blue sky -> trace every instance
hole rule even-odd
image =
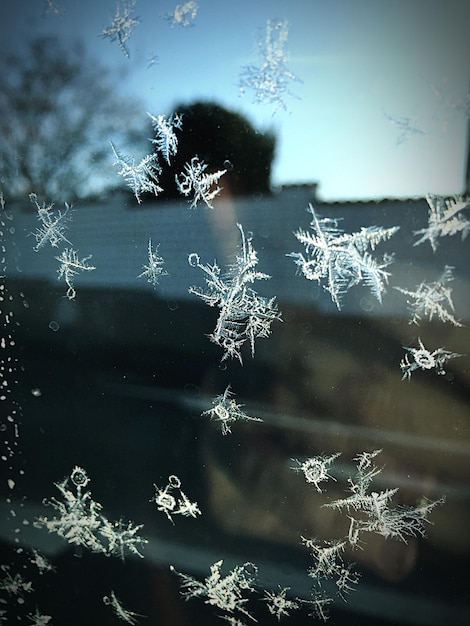
[[[470,3],[459,0],[349,0],[199,0],[199,9],[192,28],[172,27],[162,18],[185,0],[137,0],[133,13],[142,20],[127,43],[131,59],[126,59],[116,43],[98,36],[113,18],[118,0],[53,0],[62,12],[59,16],[46,11],[44,0],[8,0],[0,28],[4,49],[21,46],[39,33],[58,34],[68,41],[80,37],[90,53],[112,67],[127,67],[129,78],[115,86],[142,99],[142,113],[169,113],[176,103],[202,99],[214,100],[246,115],[259,129],[273,128],[279,139],[273,174],[274,184],[319,182],[319,197],[330,200],[421,196],[428,192],[448,195],[463,192],[468,120],[461,106],[470,92],[470,40],[466,31],[470,22]],[[273,112],[273,106],[252,103],[251,92],[240,99],[237,82],[242,65],[257,63],[256,34],[264,31],[267,19],[288,20],[287,66],[303,83],[292,82],[291,90],[297,97],[286,97],[287,112]],[[387,116],[394,119],[411,118],[413,126],[424,132],[411,135],[397,146],[398,128]],[[152,54],[158,56],[158,62],[148,67]]]

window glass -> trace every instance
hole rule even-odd
[[[0,107],[1,354],[0,377],[1,509],[0,622],[42,625],[119,623],[180,626],[330,622],[334,624],[468,624],[469,491],[470,209],[468,142],[470,54],[467,32],[470,8],[460,1],[342,2],[260,0],[256,2],[109,0],[23,0],[3,8]]]

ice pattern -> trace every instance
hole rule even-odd
[[[243,595],[254,591],[254,584],[257,573],[257,569],[255,565],[249,562],[236,566],[223,577],[221,571],[224,560],[219,560],[210,566],[210,575],[202,582],[186,574],[178,572],[170,565],[170,570],[176,573],[181,579],[182,595],[187,599],[199,597],[205,597],[205,604],[210,604],[227,613],[244,616],[256,621],[245,607],[248,599]]]
[[[470,208],[470,199],[459,196],[447,199],[441,196],[427,194],[426,199],[429,207],[428,226],[413,233],[413,234],[422,236],[412,245],[416,246],[428,240],[434,252],[436,252],[440,237],[451,236],[461,232],[462,241],[466,238],[470,231],[470,221],[461,212]]]
[[[247,90],[254,91],[254,103],[269,104],[274,104],[274,113],[279,109],[286,110],[285,97],[293,95],[289,88],[292,81],[301,82],[299,78],[286,67],[287,54],[285,48],[288,37],[288,25],[286,21],[273,20],[267,19],[266,34],[264,39],[260,37],[258,41],[259,65],[252,64],[244,66],[239,76],[239,90],[242,97]]]
[[[54,212],[52,203],[48,204],[44,203],[41,206],[38,202],[36,194],[32,193],[29,196],[30,200],[36,205],[38,215],[38,219],[41,223],[40,227],[33,234],[36,240],[36,245],[33,250],[37,251],[49,242],[52,247],[58,247],[59,243],[71,243],[65,236],[65,232],[69,218],[68,213],[71,207],[68,203],[65,203],[65,210],[63,213],[59,210]]]
[[[112,42],[117,41],[118,44],[125,57],[129,59],[130,55],[126,42],[134,32],[134,28],[142,21],[138,18],[132,15],[132,12],[136,3],[136,0],[129,0],[125,2],[118,3],[116,7],[116,11],[113,19],[110,25],[102,30],[101,36],[104,38],[109,38]]]
[[[237,404],[233,398],[234,394],[228,385],[223,394],[217,396],[212,402],[213,407],[203,412],[202,416],[208,416],[213,420],[221,423],[221,430],[223,435],[231,433],[231,423],[241,420],[244,421],[262,421],[260,418],[248,416],[242,409],[242,405]]]
[[[442,274],[438,280],[431,283],[421,282],[414,291],[407,290],[400,287],[394,287],[399,291],[408,297],[407,303],[412,316],[409,323],[418,325],[424,317],[430,321],[434,318],[438,318],[441,322],[449,322],[458,328],[463,326],[454,316],[454,306],[452,298],[452,288],[447,285],[454,279],[453,274],[454,267],[446,265]]]
[[[344,293],[354,286],[363,283],[369,288],[380,303],[390,275],[385,269],[393,262],[393,255],[386,254],[378,262],[367,250],[374,250],[379,243],[388,240],[398,231],[399,227],[384,228],[376,226],[364,227],[359,231],[349,234],[342,231],[338,226],[339,218],[319,218],[311,204],[308,209],[312,216],[311,226],[312,232],[300,229],[293,234],[305,248],[305,253],[291,252],[287,256],[292,257],[302,274],[309,280],[315,280],[329,292],[338,309],[341,309],[341,300]]]
[[[184,170],[179,177],[175,176],[178,192],[185,196],[193,195],[190,204],[191,209],[196,208],[197,204],[202,200],[209,208],[213,208],[212,200],[220,193],[221,189],[219,186],[214,187],[222,176],[226,173],[226,169],[217,171],[212,173],[204,173],[208,166],[204,161],[200,161],[198,157],[196,156],[191,159],[191,162],[184,165]]]
[[[212,265],[201,264],[199,255],[195,253],[189,254],[188,261],[191,266],[200,268],[206,275],[207,288],[191,286],[188,291],[198,296],[209,306],[218,306],[220,311],[215,330],[209,336],[211,341],[225,349],[222,360],[237,357],[242,364],[241,347],[246,341],[250,341],[252,358],[254,358],[256,337],[269,337],[271,324],[275,320],[282,320],[274,298],[261,297],[249,286],[257,280],[266,280],[271,276],[255,270],[258,260],[257,252],[253,249],[251,238],[245,236],[242,226],[237,224],[242,239],[241,252],[226,273],[222,273],[216,262]]]
[[[407,347],[403,346],[406,351],[404,357],[400,363],[400,367],[403,373],[402,379],[410,379],[413,371],[418,369],[425,370],[435,369],[439,375],[445,375],[444,365],[448,360],[462,356],[461,354],[453,353],[442,348],[438,348],[432,352],[426,349],[420,338],[418,338],[419,348]]]
[[[103,514],[101,504],[92,499],[90,491],[85,490],[90,480],[83,468],[76,465],[69,476],[62,481],[54,484],[61,494],[62,501],[54,497],[45,501],[46,505],[51,506],[59,515],[51,518],[40,516],[33,524],[38,528],[44,528],[67,540],[70,544],[87,548],[92,552],[118,556],[123,560],[128,553],[142,557],[139,550],[147,541],[138,534],[143,525],[135,525],[131,522],[111,521]]]

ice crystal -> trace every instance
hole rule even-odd
[[[55,572],[56,568],[48,561],[46,557],[45,557],[36,550],[32,549],[33,556],[30,560],[30,562],[37,566],[38,570],[41,575],[45,572]]]
[[[437,250],[438,243],[439,238],[446,236],[452,236],[460,232],[463,241],[470,232],[470,220],[463,216],[461,212],[466,209],[470,209],[470,199],[461,197],[457,197],[446,199],[441,196],[427,195],[426,199],[429,206],[428,227],[413,232],[413,234],[422,236],[414,243],[414,247],[426,241],[429,241],[434,252]]]
[[[151,141],[155,144],[156,150],[161,153],[169,165],[170,163],[170,156],[177,154],[178,139],[173,129],[182,130],[182,116],[177,114],[172,115],[168,120],[164,115],[155,116],[149,113],[148,113],[155,131],[156,135]]]
[[[40,613],[37,607],[34,614],[28,614],[27,617],[30,621],[33,626],[48,626],[50,623],[52,618],[51,616]]]
[[[311,596],[311,599],[302,601],[304,603],[308,605],[313,607],[312,613],[308,613],[310,617],[314,617],[321,620],[325,622],[328,620],[329,616],[328,609],[328,605],[333,602],[333,598],[329,597],[323,592],[314,590]]]
[[[341,453],[336,453],[330,456],[322,455],[308,458],[304,461],[300,461],[296,459],[290,459],[298,465],[291,468],[295,471],[299,471],[303,472],[306,481],[313,484],[319,493],[323,492],[319,484],[321,482],[326,481],[332,478],[328,473],[328,469],[331,464]]]
[[[311,204],[308,209],[312,216],[311,227],[313,232],[300,229],[293,234],[305,247],[306,255],[294,252],[287,255],[294,258],[297,266],[308,280],[316,280],[319,284],[324,283],[323,288],[329,292],[335,305],[341,310],[341,299],[344,293],[354,286],[362,282],[368,287],[380,303],[390,274],[385,269],[393,262],[393,256],[387,254],[379,261],[375,260],[367,250],[373,251],[380,242],[388,240],[398,231],[400,227],[385,228],[374,226],[363,228],[359,231],[351,234],[345,233],[338,227],[338,218],[319,218]]]
[[[179,178],[176,174],[175,178],[178,190],[182,195],[187,196],[192,195],[192,199],[190,204],[190,208],[196,208],[198,202],[203,201],[209,208],[213,208],[212,201],[217,194],[222,190],[217,186],[213,188],[218,182],[221,176],[226,173],[226,169],[217,171],[212,173],[204,173],[208,166],[204,161],[199,161],[199,158],[196,156],[191,159],[191,162],[184,165],[184,172],[181,173]]]
[[[69,300],[75,299],[76,291],[73,284],[73,277],[82,271],[91,271],[97,268],[86,263],[92,257],[90,255],[79,260],[77,251],[67,247],[59,256],[55,257],[59,262],[60,266],[58,270],[58,279],[64,278],[68,288],[66,295]]]
[[[235,566],[226,576],[222,576],[221,571],[223,560],[219,560],[210,567],[210,575],[201,582],[188,575],[178,572],[171,565],[170,567],[181,579],[182,595],[187,599],[201,597],[205,597],[205,603],[215,606],[219,609],[230,614],[239,614],[256,621],[244,606],[248,600],[242,594],[254,591],[253,586],[257,572],[256,566],[248,562],[240,566]]]
[[[384,115],[390,123],[396,127],[399,131],[397,136],[396,143],[397,146],[406,141],[413,135],[424,135],[425,131],[416,126],[415,122],[412,118],[408,117],[403,117],[399,118],[393,117],[389,115],[384,111],[383,112]]]
[[[84,547],[96,553],[102,553],[106,555],[120,556],[123,560],[127,552],[140,556],[139,548],[148,542],[137,534],[143,525],[135,525],[131,522],[125,524],[121,521],[115,522],[109,521],[102,512],[102,505],[92,499],[90,492],[84,489],[90,481],[83,467],[76,466],[72,471],[70,476],[55,484],[62,497],[62,501],[54,497],[44,502],[58,513],[57,517],[50,518],[42,516],[36,520],[35,527],[44,528],[67,540],[70,544]],[[73,487],[68,488],[71,482]]]
[[[452,298],[452,288],[446,285],[453,280],[453,266],[446,265],[440,279],[429,284],[423,281],[417,286],[416,291],[411,291],[398,287],[394,288],[409,297],[407,301],[412,317],[408,323],[418,325],[425,316],[430,321],[435,317],[444,322],[449,322],[458,327],[462,327],[462,324],[453,316],[454,306]]]
[[[129,59],[130,56],[128,48],[126,44],[127,41],[133,33],[135,27],[142,21],[138,18],[131,15],[137,0],[118,3],[116,7],[116,11],[112,22],[109,26],[103,29],[101,35],[104,38],[109,38],[112,42],[117,41],[119,46],[125,57]]]
[[[337,500],[324,505],[339,510],[347,509],[348,513],[361,512],[361,517],[350,515],[350,524],[348,537],[349,543],[353,546],[358,546],[360,534],[364,532],[373,532],[381,535],[386,538],[393,537],[406,543],[406,536],[425,536],[425,524],[430,523],[427,517],[434,507],[444,502],[444,497],[434,501],[429,500],[423,497],[420,503],[416,506],[399,505],[395,507],[390,506],[391,500],[398,491],[398,487],[378,492],[368,490],[374,477],[383,470],[374,465],[373,460],[382,450],[376,450],[370,453],[364,452],[356,456],[357,466],[357,472],[355,478],[348,478],[351,495],[346,498]]]
[[[59,15],[63,15],[64,12],[60,5],[52,0],[43,0],[45,6],[44,7],[46,13],[48,13],[59,16]]]
[[[143,616],[139,614],[124,608],[120,600],[116,597],[115,593],[112,589],[109,596],[103,596],[103,604],[111,606],[115,615],[120,619],[131,625],[135,625],[139,623],[138,618]]]
[[[244,95],[247,89],[254,92],[254,103],[269,104],[275,104],[274,112],[279,109],[287,110],[284,100],[286,95],[292,96],[289,87],[291,81],[302,81],[291,71],[286,67],[286,53],[285,48],[288,36],[288,25],[287,21],[267,20],[266,33],[265,37],[258,39],[259,65],[251,64],[243,67],[239,77],[239,85],[240,95]]]
[[[166,486],[161,488],[154,484],[155,490],[155,495],[150,501],[156,503],[158,510],[164,512],[169,520],[174,524],[172,515],[179,515],[196,518],[201,512],[196,502],[191,502],[185,493],[181,490],[181,481],[176,475],[170,475]],[[171,493],[177,490],[176,497]]]
[[[290,588],[278,586],[280,590],[276,593],[265,590],[263,600],[266,601],[269,613],[275,616],[279,620],[285,616],[289,616],[291,610],[295,610],[300,608],[300,604],[299,601],[293,600],[289,600],[286,595]]]
[[[337,588],[338,595],[344,600],[344,594],[353,590],[355,585],[359,582],[359,574],[353,571],[353,564],[345,564],[342,555],[346,546],[346,541],[337,540],[331,541],[320,541],[316,539],[308,539],[301,537],[303,544],[310,548],[315,564],[308,571],[308,575],[314,579],[317,590],[321,592],[322,584],[325,580],[334,580]]]
[[[244,405],[237,404],[233,398],[234,394],[230,391],[230,385],[225,389],[224,393],[218,396],[212,401],[213,407],[203,412],[202,416],[208,416],[213,420],[221,423],[221,429],[223,436],[231,432],[231,423],[241,420],[248,421],[263,421],[259,418],[249,416],[240,408]]]
[[[213,265],[202,265],[196,252],[189,255],[188,260],[191,266],[200,268],[206,275],[207,289],[193,286],[189,288],[190,292],[202,298],[204,302],[210,306],[218,306],[220,311],[215,330],[209,337],[211,341],[224,349],[222,360],[237,357],[242,364],[241,347],[248,340],[251,346],[251,353],[254,358],[256,337],[269,337],[271,322],[282,319],[274,298],[261,297],[249,286],[257,280],[269,280],[270,276],[255,270],[258,260],[257,253],[253,248],[251,238],[246,238],[242,226],[237,223],[242,239],[241,254],[236,255],[236,262],[230,266],[224,275],[215,260]]]
[[[153,66],[159,63],[158,62],[159,56],[154,53],[148,58],[147,63],[147,69],[149,69]]]
[[[0,580],[0,590],[6,591],[10,595],[22,598],[24,593],[30,593],[34,591],[33,587],[31,582],[24,579],[20,573],[17,573],[13,575],[10,572],[10,567],[7,565],[1,565],[0,568],[4,575]]]
[[[120,166],[119,175],[123,177],[127,184],[132,190],[139,204],[141,203],[140,195],[145,192],[153,193],[156,196],[163,191],[159,185],[158,177],[162,171],[158,161],[158,157],[156,154],[146,155],[137,165],[133,158],[128,155],[121,155],[111,142],[112,149],[116,159],[114,165]]]
[[[151,239],[149,239],[148,248],[148,265],[143,265],[143,272],[137,277],[147,277],[147,281],[155,286],[159,281],[159,277],[169,275],[163,268],[164,260],[158,253],[159,243],[153,250],[152,247]]]
[[[418,338],[419,348],[407,347],[403,347],[407,352],[400,363],[400,367],[403,373],[402,379],[409,378],[410,380],[412,372],[418,369],[424,370],[435,369],[439,375],[445,375],[444,365],[448,360],[462,356],[461,354],[453,353],[442,348],[438,348],[432,352],[425,348],[420,338]],[[412,359],[410,362],[410,355]]]
[[[32,193],[29,196],[31,201],[37,206],[38,218],[42,225],[33,234],[37,242],[34,248],[36,252],[49,242],[52,247],[58,247],[59,243],[65,242],[70,244],[71,242],[65,236],[65,231],[67,227],[68,216],[68,212],[71,208],[69,204],[65,202],[65,210],[63,213],[59,210],[53,213],[53,204],[46,205],[44,202],[42,206],[38,203],[36,194]]]
[[[180,4],[179,4],[174,8],[173,12],[165,15],[165,18],[172,27],[178,25],[184,27],[193,26],[193,21],[196,17],[198,9],[198,4],[193,0],[189,0]]]

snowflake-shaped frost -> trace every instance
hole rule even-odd
[[[237,223],[242,239],[241,254],[237,255],[235,263],[230,266],[227,272],[223,275],[215,260],[213,265],[201,265],[199,256],[195,253],[189,254],[188,261],[191,266],[200,268],[207,276],[206,281],[208,289],[191,286],[188,291],[200,297],[210,306],[218,306],[220,311],[215,330],[210,336],[211,341],[224,349],[222,360],[236,356],[242,364],[241,347],[248,339],[251,345],[251,353],[254,358],[255,346],[255,338],[269,336],[271,323],[275,320],[281,320],[281,315],[275,303],[275,297],[269,299],[258,295],[255,290],[249,286],[257,280],[270,279],[269,275],[256,271],[255,268],[258,263],[257,252],[253,249],[251,238],[246,238],[242,226]]]
[[[199,581],[188,575],[176,571],[172,565],[170,570],[175,572],[182,580],[182,595],[187,599],[199,597],[205,597],[205,603],[215,606],[219,609],[230,614],[237,613],[256,621],[244,606],[248,600],[242,594],[254,591],[253,586],[257,572],[256,566],[248,562],[240,566],[235,566],[226,576],[222,576],[221,571],[223,560],[219,560],[210,567],[211,574],[202,582]]]
[[[127,184],[132,190],[139,204],[141,203],[140,195],[145,192],[153,193],[156,196],[164,190],[158,185],[158,177],[161,172],[161,168],[158,162],[158,158],[156,154],[147,155],[136,165],[133,158],[127,155],[121,155],[117,150],[114,145],[110,142],[116,159],[113,165],[119,165],[120,167],[118,174],[123,177]]]
[[[263,421],[259,418],[249,416],[240,408],[244,405],[237,404],[233,398],[234,394],[230,391],[230,385],[225,389],[224,393],[218,396],[212,401],[213,407],[203,412],[202,416],[209,416],[212,420],[221,422],[221,429],[223,436],[231,432],[231,423],[235,422],[239,420],[246,421]]]
[[[308,571],[308,575],[314,579],[317,588],[320,592],[324,580],[333,579],[336,585],[338,595],[345,601],[344,594],[353,590],[355,585],[359,582],[359,574],[353,570],[353,564],[345,564],[342,555],[346,546],[346,541],[335,540],[333,541],[320,541],[316,539],[308,539],[301,537],[302,543],[311,549],[311,554],[316,562]]]
[[[286,67],[286,53],[285,48],[288,36],[288,23],[285,21],[267,20],[265,39],[259,38],[258,49],[260,60],[259,65],[248,65],[243,67],[239,77],[239,85],[240,95],[244,96],[246,89],[254,91],[254,103],[269,104],[275,104],[274,113],[279,109],[287,110],[284,100],[286,95],[293,96],[288,87],[291,81],[303,82]]]
[[[173,27],[177,25],[184,27],[194,26],[193,21],[196,17],[198,9],[198,4],[193,0],[189,0],[181,4],[178,4],[174,9],[172,13],[167,14],[164,16],[166,20]]]
[[[389,115],[383,110],[384,117],[385,116],[389,122],[397,128],[399,132],[396,141],[397,146],[406,141],[413,135],[424,135],[426,131],[424,131],[418,127],[413,119],[409,117],[403,117],[399,118],[393,117]]]
[[[151,239],[149,239],[148,250],[148,265],[143,265],[143,272],[137,277],[147,277],[147,281],[155,286],[157,285],[161,276],[167,276],[168,274],[163,268],[164,260],[158,253],[159,243],[153,250],[152,247]]]
[[[167,484],[164,488],[160,488],[154,483],[156,494],[150,501],[156,503],[158,510],[164,512],[169,520],[174,524],[172,515],[182,515],[185,517],[191,517],[196,518],[201,512],[196,502],[191,502],[185,493],[181,490],[181,481],[176,475],[170,475]],[[172,492],[177,489],[177,496],[175,497]]]
[[[23,598],[23,593],[30,593],[34,591],[33,587],[31,582],[24,579],[20,573],[17,573],[13,575],[10,572],[10,567],[7,565],[1,565],[0,568],[4,575],[0,580],[0,590],[6,591],[9,595]]]
[[[394,495],[398,492],[398,488],[389,489],[379,492],[373,491],[369,492],[370,485],[374,477],[383,470],[373,464],[372,459],[382,451],[376,450],[370,453],[366,452],[360,454],[356,457],[357,465],[357,472],[355,478],[348,478],[350,496],[324,505],[339,510],[345,509],[349,512],[361,512],[361,517],[350,515],[350,525],[348,537],[349,542],[353,547],[359,545],[359,537],[362,532],[373,532],[381,535],[386,538],[393,537],[406,543],[406,536],[425,536],[425,524],[430,523],[427,517],[434,507],[444,502],[444,497],[434,501],[423,498],[420,504],[415,507],[399,505],[391,508],[390,503]]]
[[[418,338],[419,348],[407,347],[403,346],[407,352],[400,363],[400,367],[403,373],[402,379],[409,378],[410,380],[412,372],[418,369],[424,370],[435,369],[439,375],[445,375],[444,365],[448,360],[462,356],[461,354],[453,353],[442,348],[438,348],[432,352],[425,348],[420,338]],[[409,360],[411,355],[412,361]]]
[[[161,153],[169,165],[170,163],[170,156],[177,154],[178,139],[173,129],[182,130],[182,116],[177,114],[171,115],[169,119],[162,115],[155,116],[149,113],[148,114],[149,116],[156,134],[155,138],[150,141],[156,145],[156,150]]]
[[[136,0],[130,0],[117,5],[115,15],[111,24],[102,30],[101,36],[104,38],[109,38],[112,42],[117,41],[119,46],[125,57],[129,59],[130,55],[126,43],[127,41],[133,33],[135,27],[142,21],[138,18],[131,15],[132,12],[136,3]]]
[[[331,479],[336,480],[328,473],[328,469],[331,464],[342,453],[336,453],[330,456],[322,455],[308,458],[303,462],[296,459],[290,459],[298,465],[291,468],[295,471],[299,471],[303,472],[306,481],[313,484],[319,493],[323,492],[318,483]]]
[[[53,213],[53,204],[46,205],[44,202],[41,207],[37,201],[37,195],[32,192],[29,196],[31,201],[37,206],[38,218],[42,225],[33,234],[37,242],[34,248],[36,252],[48,242],[53,247],[58,247],[59,243],[65,242],[71,244],[64,234],[67,227],[68,213],[71,207],[65,202],[65,210],[63,213],[59,210]]]
[[[37,607],[34,614],[28,614],[27,617],[30,621],[33,626],[48,626],[52,618],[51,616],[40,613]]]
[[[138,618],[144,616],[124,608],[120,600],[116,597],[115,593],[112,589],[109,596],[103,596],[103,603],[110,606],[117,617],[128,624],[135,625],[139,623]]]
[[[311,203],[308,209],[313,218],[310,224],[313,232],[300,229],[293,235],[305,246],[306,256],[301,253],[290,253],[286,256],[293,257],[297,266],[308,280],[316,280],[319,284],[323,282],[324,289],[329,292],[334,303],[341,310],[341,296],[353,286],[362,282],[369,287],[380,303],[390,273],[384,270],[393,262],[393,256],[385,254],[380,261],[376,261],[367,250],[373,250],[380,242],[388,240],[398,231],[400,227],[385,228],[374,226],[363,228],[359,231],[351,234],[345,233],[338,227],[338,219],[318,217]]]
[[[460,232],[463,241],[470,232],[470,220],[463,216],[461,212],[466,209],[470,209],[470,199],[461,197],[457,197],[446,199],[441,196],[427,195],[426,199],[429,206],[428,227],[413,232],[413,234],[422,236],[412,245],[416,246],[426,241],[429,241],[434,252],[437,250],[438,242],[439,238],[446,236],[452,236]]]
[[[300,604],[299,601],[293,600],[289,600],[286,595],[290,588],[278,586],[279,590],[277,593],[265,590],[263,599],[267,604],[267,608],[270,614],[275,616],[279,620],[285,616],[289,616],[291,610],[295,610],[300,608]]]
[[[187,196],[192,195],[192,199],[190,204],[190,208],[196,208],[199,201],[204,201],[209,208],[213,208],[212,201],[221,190],[218,186],[213,189],[211,188],[217,184],[221,176],[226,173],[226,169],[217,171],[213,173],[204,173],[208,166],[204,161],[199,161],[199,158],[196,156],[192,158],[190,163],[186,163],[184,167],[184,172],[181,173],[179,178],[175,174],[175,179],[178,190],[182,195]]]
[[[453,314],[454,310],[454,305],[452,299],[452,288],[446,285],[453,280],[453,266],[446,265],[440,279],[429,284],[425,282],[420,283],[414,292],[398,287],[394,288],[409,297],[407,301],[412,317],[408,323],[418,325],[424,316],[430,321],[436,316],[441,322],[449,322],[458,327],[464,326],[460,322],[456,320]]]
[[[137,534],[143,525],[135,525],[131,522],[125,524],[121,521],[117,522],[110,522],[102,512],[102,505],[93,500],[89,491],[84,490],[90,480],[83,468],[76,466],[72,471],[70,476],[55,485],[62,496],[62,500],[52,498],[44,502],[57,511],[58,516],[51,518],[42,516],[37,519],[34,525],[38,528],[44,528],[66,539],[70,544],[85,547],[93,552],[119,556],[124,560],[126,552],[141,556],[139,549],[141,545],[148,542]],[[69,489],[69,480],[73,486]]]
[[[45,572],[55,572],[56,568],[48,561],[49,560],[37,551],[38,550],[32,549],[33,557],[29,559],[31,563],[37,566],[40,576]]]
[[[90,255],[79,260],[77,251],[67,247],[59,256],[55,257],[59,262],[60,266],[58,270],[58,279],[64,278],[68,288],[66,295],[69,300],[75,299],[76,291],[73,284],[73,277],[82,271],[91,271],[97,268],[86,263],[92,257]]]

